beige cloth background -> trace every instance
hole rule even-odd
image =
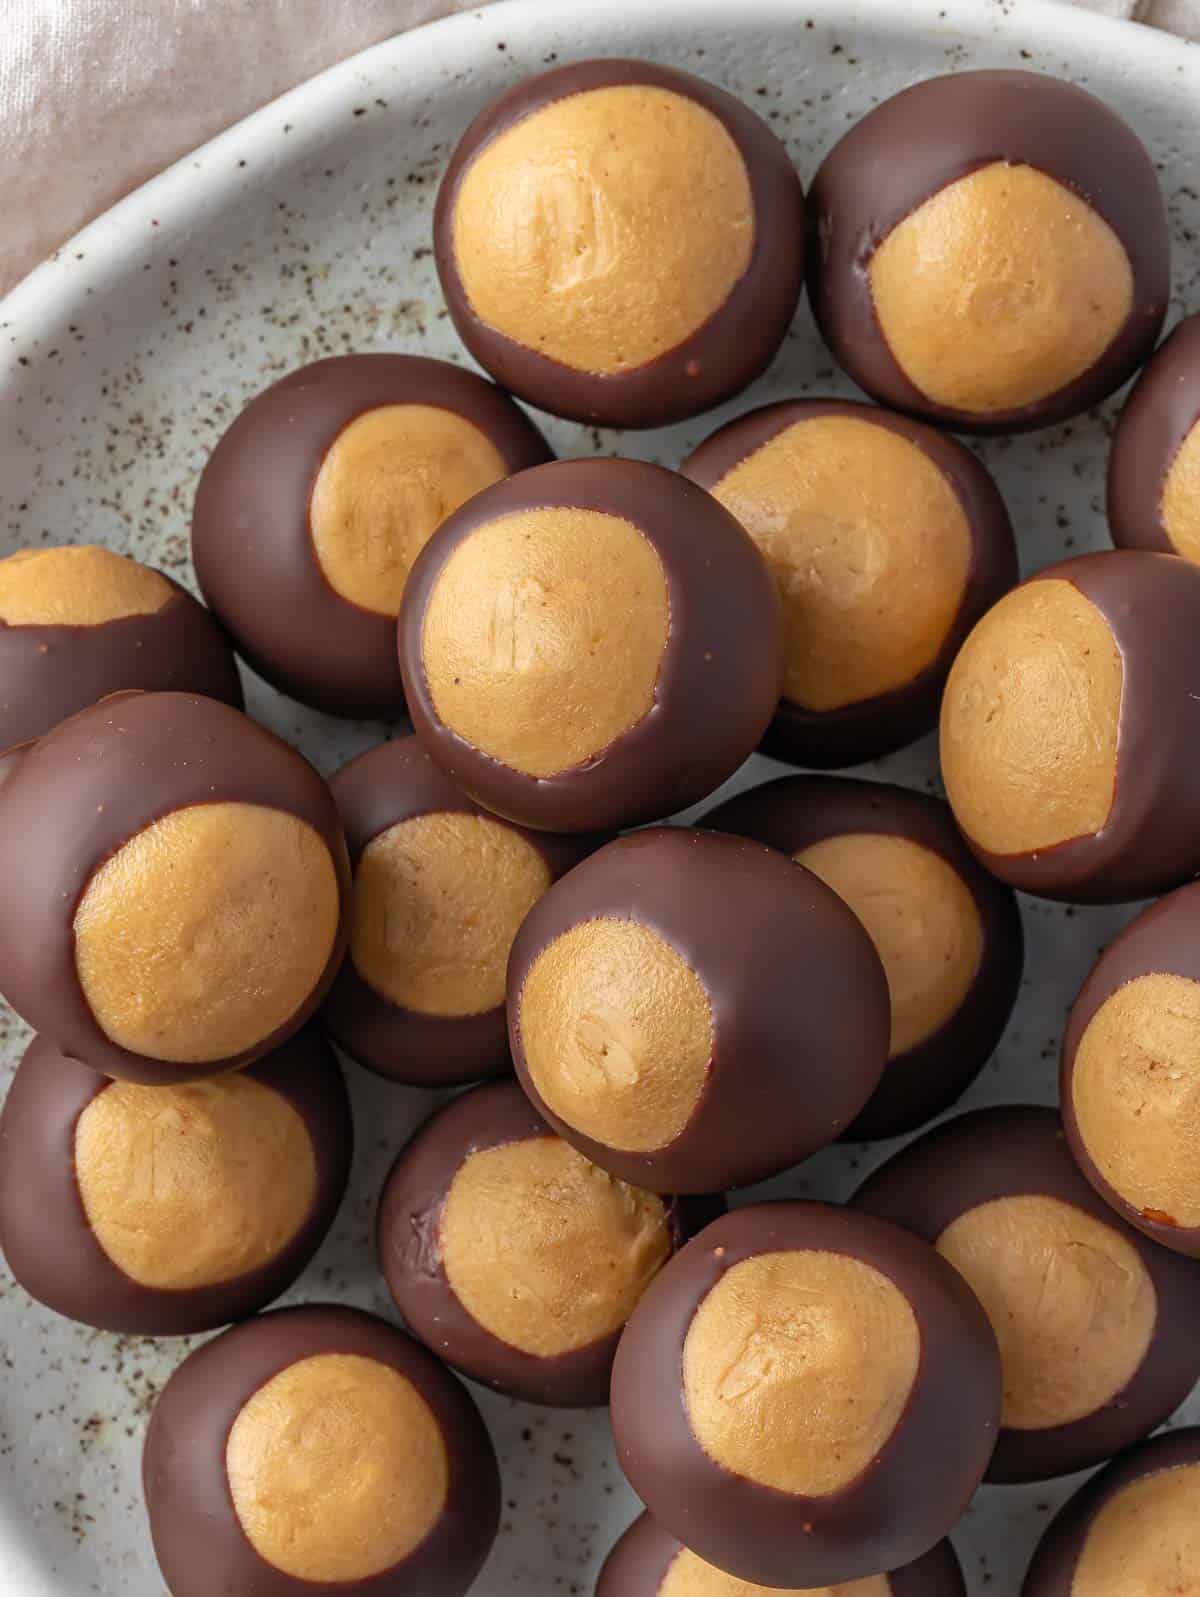
[[[0,214],[0,294],[88,221],[147,178],[247,113],[340,59],[396,33],[456,10],[474,9],[481,0],[0,0]],[[1110,15],[1132,17],[1200,38],[1200,0],[1075,0]]]

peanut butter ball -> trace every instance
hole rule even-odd
[[[1194,823],[1200,801],[1200,701],[1193,697],[1200,678],[1200,569],[1172,557],[1140,550],[1085,555],[1045,569],[1000,600],[969,634],[950,672],[941,709],[941,767],[948,797],[968,844],[989,871],[1015,887],[1050,898],[1089,902],[1116,902],[1141,898],[1176,887],[1200,870],[1200,832]]]
[[[329,358],[294,371],[250,402],[222,437],[200,477],[193,514],[192,550],[199,587],[251,666],[272,685],[307,705],[339,715],[396,718],[404,709],[395,648],[396,619],[413,560],[445,517],[476,493],[512,473],[552,458],[543,438],[513,402],[480,377],[447,363],[406,355],[372,354]]]
[[[0,871],[9,888],[0,898],[0,988],[20,1016],[73,1057],[106,1075],[154,1086],[199,1079],[252,1063],[294,1035],[320,1004],[342,959],[350,876],[344,838],[334,803],[324,782],[297,752],[238,712],[211,699],[178,694],[116,695],[64,722],[26,754],[3,789]]]
[[[1200,563],[1200,313],[1184,319],[1151,357],[1120,414],[1109,457],[1107,510],[1112,539],[1118,547],[1158,550]]]
[[[325,1237],[346,1188],[352,1141],[349,1101],[333,1054],[309,1028],[252,1067],[208,1080],[157,1086],[109,1080],[69,1057],[45,1038],[34,1039],[16,1072],[0,1118],[0,1243],[12,1274],[36,1300],[71,1318],[102,1329],[145,1335],[183,1335],[211,1329],[259,1311],[294,1283]]]
[[[1098,99],[1072,84],[1039,73],[1005,70],[949,74],[922,82],[885,101],[849,130],[826,158],[813,184],[810,209],[810,290],[819,326],[834,356],[857,383],[881,402],[961,431],[1018,432],[1061,422],[1097,403],[1128,379],[1154,348],[1169,296],[1169,240],[1164,203],[1152,160],[1134,131]]]
[[[471,353],[505,388],[550,413],[605,426],[647,428],[695,415],[739,391],[764,370],[784,337],[802,289],[804,208],[801,184],[782,145],[759,117],[725,91],[684,72],[646,62],[614,59],[572,63],[519,83],[473,121],[455,151],[438,194],[434,231],[437,265],[450,315]]]
[[[739,523],[705,491],[673,472],[640,462],[600,459],[563,461],[524,472],[476,496],[442,526],[415,563],[400,617],[400,663],[415,731],[438,766],[479,804],[524,826],[566,833],[600,831],[661,818],[705,797],[750,755],[774,713],[782,675],[784,627],[768,567]]]

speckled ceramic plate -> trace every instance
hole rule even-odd
[[[126,200],[43,266],[0,306],[0,548],[68,540],[105,541],[188,579],[188,513],[198,470],[221,430],[248,397],[288,368],[324,354],[375,347],[463,359],[441,303],[429,250],[432,197],[449,148],[478,108],[521,75],[570,57],[623,52],[682,65],[724,84],[770,119],[806,178],[844,127],[879,99],[928,74],[970,67],[1024,64],[1088,85],[1126,115],[1151,146],[1166,184],[1176,241],[1176,310],[1200,307],[1200,197],[1200,52],[1167,37],[1036,0],[566,0],[519,0],[399,38],[337,68],[251,118]],[[0,1593],[5,1597],[148,1597],[161,1592],[141,1509],[138,1473],[141,1432],[155,1394],[187,1346],[91,1333],[41,1311],[0,1273]],[[479,1393],[504,1463],[506,1503],[501,1538],[477,1589],[481,1597],[589,1593],[603,1555],[636,1508],[615,1467],[605,1415],[544,1412]],[[1103,467],[1111,407],[1042,435],[981,446],[1010,501],[1027,572],[1073,551],[1103,546]],[[1029,955],[1024,997],[1001,1049],[966,1101],[1052,1100],[1062,1013],[1096,953],[1130,913],[1025,904]],[[332,1298],[389,1312],[370,1247],[374,1205],[389,1159],[432,1105],[431,1096],[388,1086],[351,1067],[360,1138],[356,1178],[333,1235],[288,1301]],[[552,421],[547,431],[563,455],[624,451],[673,463],[717,421],[766,398],[851,391],[832,368],[803,306],[781,357],[756,389],[716,416],[670,431],[619,438]],[[1074,1483],[985,1490],[955,1536],[975,1594],[1013,1594],[1045,1520]],[[383,727],[343,725],[296,707],[252,680],[249,708],[328,770],[383,735]],[[887,1148],[833,1150],[766,1190],[842,1199]],[[932,786],[935,756],[929,743],[884,763],[888,775]],[[22,1025],[0,1012],[0,1044],[9,1070],[26,1042]],[[754,760],[730,787],[769,774],[768,762]]]

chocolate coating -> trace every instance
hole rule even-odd
[[[1153,164],[1144,146],[1125,122],[1092,95],[1065,81],[1026,71],[994,70],[944,75],[921,82],[890,98],[862,119],[835,145],[813,180],[809,209],[809,287],[816,319],[829,348],[854,381],[881,402],[963,431],[1006,433],[1043,427],[1078,414],[1116,389],[1151,352],[1161,327],[1169,297],[1169,240],[1164,205]],[[1133,302],[1121,330],[1094,365],[1056,392],[1029,405],[985,415],[933,403],[913,384],[894,358],[877,319],[868,273],[874,251],[902,220],[946,186],[996,160],[1032,166],[1079,195],[1112,229],[1127,253],[1133,276]]]
[[[347,956],[321,1011],[320,1021],[331,1037],[355,1060],[382,1077],[412,1085],[433,1087],[463,1084],[511,1069],[504,1006],[465,1016],[442,1016],[401,1007],[370,985]],[[413,736],[387,742],[351,760],[331,779],[330,788],[342,819],[353,869],[373,838],[402,821],[432,813],[487,814],[441,772]],[[570,869],[595,846],[595,839],[565,837],[513,827],[543,858],[553,881]]]
[[[1046,1530],[1036,1551],[1022,1587],[1022,1597],[1071,1597],[1076,1567],[1095,1519],[1116,1495],[1144,1477],[1170,1469],[1200,1464],[1200,1427],[1190,1427],[1159,1435],[1122,1455],[1089,1480],[1070,1498]],[[1191,1579],[1194,1570],[1180,1571],[1183,1581]]]
[[[169,691],[203,694],[241,709],[244,700],[230,642],[214,616],[164,573],[158,573],[175,591],[161,610],[93,625],[0,625],[0,751],[39,738],[69,716],[120,690]]]
[[[444,522],[416,560],[406,589],[399,627],[400,663],[413,727],[431,756],[453,780],[488,809],[529,826],[560,832],[598,831],[658,819],[705,797],[740,765],[758,743],[777,705],[783,666],[783,638],[780,606],[768,569],[739,523],[705,492],[673,472],[641,462],[606,459],[557,462],[509,479],[481,493]],[[514,512],[553,507],[582,508],[620,517],[638,527],[657,551],[666,574],[671,623],[650,712],[588,762],[540,780],[520,773],[479,751],[439,720],[430,697],[422,656],[422,632],[426,608],[445,563],[478,527]]]
[[[449,1467],[448,1491],[441,1517],[410,1557],[374,1577],[325,1587],[332,1592],[377,1597],[463,1597],[490,1550],[499,1522],[500,1484],[494,1449],[477,1409],[461,1385],[423,1349],[386,1322],[353,1308],[317,1305],[274,1311],[230,1330],[192,1353],[172,1376],[157,1401],[147,1433],[143,1461],[143,1484],[156,1556],[172,1597],[212,1597],[213,1592],[254,1593],[256,1597],[297,1597],[314,1591],[314,1584],[292,1577],[266,1563],[251,1546],[234,1512],[225,1466],[227,1438],[240,1410],[259,1388],[298,1360],[325,1354],[360,1356],[390,1366],[417,1388],[441,1429]]]
[[[1107,511],[1111,536],[1117,547],[1146,549],[1173,554],[1179,553],[1163,525],[1161,501],[1166,480],[1178,452],[1200,418],[1200,312],[1181,321],[1150,358],[1122,409],[1112,441],[1107,475]]]
[[[349,868],[337,810],[324,782],[296,751],[240,713],[211,699],[180,694],[128,694],[111,697],[62,723],[28,752],[4,788],[4,825],[0,829],[0,877],[7,886],[0,898],[0,981],[9,1003],[28,1023],[70,1055],[106,1075],[152,1084],[194,1079],[245,1066],[282,1045],[314,1013],[334,977],[343,955],[345,932],[339,934],[320,982],[290,1020],[253,1048],[226,1060],[189,1064],[150,1058],[117,1045],[102,1031],[86,1001],[75,964],[74,916],[94,872],[136,833],[174,810],[197,804],[228,801],[263,805],[295,815],[314,829],[328,847],[338,877],[343,914],[349,898]]]
[[[1070,1011],[1062,1043],[1060,1082],[1064,1131],[1070,1150],[1085,1177],[1110,1207],[1133,1227],[1167,1248],[1200,1259],[1200,1227],[1182,1227],[1134,1206],[1109,1183],[1088,1153],[1075,1115],[1072,1087],[1077,1049],[1090,1023],[1105,1002],[1126,983],[1148,974],[1175,975],[1200,982],[1200,883],[1194,883],[1166,896],[1139,914],[1106,949],[1092,969]]]
[[[752,1183],[792,1166],[838,1137],[866,1104],[880,1079],[889,1031],[888,993],[879,958],[860,924],[839,898],[810,872],[757,843],[712,832],[657,827],[608,844],[550,889],[526,920],[511,951],[508,978],[510,1043],[519,1080],[539,1113],[565,1138],[594,1162],[632,1185],[667,1193],[709,1193]],[[623,1152],[597,1142],[567,1125],[547,1107],[531,1081],[521,1039],[519,995],[540,951],[572,927],[598,917],[632,920],[656,933],[678,951],[707,992],[713,1019],[713,1051],[704,1090],[686,1126],[667,1146],[649,1153]],[[779,949],[794,951],[794,979],[779,980]]]
[[[553,69],[516,85],[476,118],[457,146],[439,190],[434,221],[435,255],[443,292],[456,329],[473,356],[507,390],[553,414],[600,426],[643,428],[684,420],[718,404],[751,383],[769,365],[784,337],[802,292],[804,275],[804,204],[802,186],[785,150],[764,121],[733,96],[711,84],[677,69],[634,60],[592,60]],[[459,185],[474,158],[489,142],[526,117],[567,96],[594,89],[642,84],[670,91],[695,101],[719,120],[740,152],[748,175],[756,226],[751,262],[717,312],[678,346],[632,370],[607,376],[571,369],[504,335],[478,317],[469,302],[457,268],[452,232]]]
[[[881,757],[909,744],[935,727],[944,683],[959,647],[976,620],[1018,580],[1017,555],[1009,515],[991,474],[963,445],[921,423],[874,406],[830,399],[786,401],[764,406],[720,428],[693,451],[679,470],[710,491],[734,468],[793,424],[823,416],[845,417],[872,423],[907,440],[922,451],[946,478],[963,509],[971,539],[971,560],[961,604],[937,658],[906,686],[834,710],[813,711],[783,697],[761,744],[762,752],[778,759],[819,768],[853,765]]]
[[[976,1299],[953,1269],[917,1238],[864,1214],[820,1203],[772,1203],[735,1211],[711,1225],[667,1266],[643,1297],[619,1346],[612,1382],[612,1417],[620,1465],[656,1520],[708,1562],[752,1582],[805,1588],[847,1581],[914,1561],[932,1548],[957,1520],[982,1477],[996,1437],[1000,1397],[998,1353],[992,1331]],[[698,1306],[728,1269],[759,1254],[793,1250],[820,1250],[846,1254],[885,1275],[909,1301],[921,1333],[921,1353],[916,1379],[903,1414],[875,1460],[849,1485],[825,1497],[800,1497],[734,1475],[705,1454],[691,1430],[681,1379],[681,1351]]]
[[[403,695],[395,659],[395,621],[350,602],[331,587],[318,561],[310,530],[310,497],[322,461],[342,431],[362,413],[387,404],[424,404],[459,414],[485,434],[512,472],[553,458],[539,432],[506,396],[474,374],[440,361],[394,353],[331,357],[294,371],[263,392],[242,411],[214,449],[198,484],[192,524],[192,551],[199,587],[255,671],[278,689],[303,703],[336,715],[393,718],[404,713]]]
[[[1191,1328],[1200,1309],[1200,1279],[1190,1262],[1156,1247],[1119,1220],[1083,1179],[1068,1152],[1056,1110],[1022,1105],[969,1112],[921,1136],[868,1178],[853,1199],[853,1208],[899,1224],[933,1244],[960,1215],[986,1202],[1021,1195],[1048,1196],[1077,1208],[1120,1234],[1137,1252],[1154,1286],[1158,1311],[1153,1337],[1142,1363],[1125,1388],[1105,1406],[1077,1421],[1037,1430],[1001,1429],[986,1479],[999,1484],[1047,1479],[1094,1465],[1155,1430],[1187,1396],[1200,1373],[1200,1352]]]
[[[1123,686],[1118,737],[1116,783],[1111,811],[1102,830],[1033,853],[996,855],[965,839],[987,870],[1016,888],[1048,898],[1085,903],[1123,902],[1157,895],[1178,886],[1200,871],[1200,834],[1194,822],[1200,800],[1200,702],[1191,696],[1200,677],[1200,569],[1176,558],[1134,549],[1083,555],[1044,569],[1032,580],[1057,579],[1069,582],[1105,617],[1123,660]]]
[[[601,1571],[594,1597],[656,1597],[674,1560],[684,1546],[645,1512],[630,1526],[613,1547]],[[958,1559],[949,1540],[943,1540],[918,1560],[888,1574],[892,1597],[966,1597],[966,1589]],[[794,1592],[781,1597],[797,1597]]]
[[[443,1207],[455,1177],[470,1154],[554,1134],[514,1081],[483,1085],[453,1100],[423,1126],[395,1161],[381,1196],[377,1232],[380,1263],[390,1292],[410,1331],[455,1369],[503,1393],[529,1402],[566,1407],[602,1406],[608,1403],[610,1373],[621,1331],[576,1350],[553,1357],[538,1357],[503,1341],[476,1320],[457,1297],[445,1269],[439,1234]],[[674,1251],[725,1208],[721,1199],[668,1200],[667,1213]]]
[[[256,1313],[292,1285],[317,1250],[335,1217],[349,1174],[353,1135],[348,1097],[335,1058],[313,1029],[298,1034],[248,1071],[249,1077],[280,1095],[301,1117],[312,1145],[317,1178],[311,1208],[301,1228],[271,1261],[234,1279],[194,1289],[166,1290],[144,1286],[127,1276],[100,1246],[88,1221],[75,1173],[75,1132],[81,1114],[112,1083],[64,1053],[45,1037],[34,1038],[15,1074],[0,1119],[0,1243],[13,1276],[31,1296],[58,1313],[103,1330],[150,1336],[179,1336],[210,1330]]]
[[[828,776],[783,777],[733,798],[704,817],[706,826],[743,835],[792,856],[827,838],[860,831],[904,838],[934,853],[954,870],[972,897],[983,930],[983,948],[976,977],[961,1004],[931,1036],[888,1060],[880,1086],[844,1134],[847,1139],[870,1140],[909,1132],[949,1107],[966,1089],[993,1053],[1016,1002],[1024,960],[1024,938],[1015,895],[981,869],[965,846],[946,802],[893,785]]]

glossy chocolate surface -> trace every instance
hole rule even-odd
[[[518,84],[477,117],[460,140],[439,189],[434,224],[435,258],[452,321],[470,352],[505,388],[551,414],[601,426],[639,428],[664,425],[691,417],[732,396],[759,376],[775,355],[798,304],[804,280],[804,203],[801,183],[784,148],[763,120],[726,91],[678,69],[632,60],[591,60],[553,69]],[[454,214],[460,183],[475,156],[490,142],[524,118],[570,95],[608,87],[640,84],[673,92],[697,102],[721,122],[742,155],[749,181],[756,226],[751,262],[718,311],[678,346],[631,371],[596,375],[568,367],[504,335],[474,314],[458,272],[453,241]]]
[[[342,431],[362,413],[389,404],[423,404],[455,412],[483,432],[513,472],[551,459],[551,452],[533,425],[504,394],[476,375],[445,362],[407,355],[370,354],[333,357],[296,370],[263,392],[244,409],[216,446],[199,481],[193,515],[192,550],[199,587],[257,674],[298,701],[333,714],[396,719],[404,713],[403,695],[396,660],[394,619],[357,606],[332,589],[318,561],[310,527],[310,497],[323,460]]]
[[[1178,553],[1162,521],[1162,497],[1168,475],[1179,451],[1200,418],[1200,312],[1182,320],[1151,357],[1125,403],[1112,439],[1107,478],[1107,510],[1111,536],[1118,547],[1147,549],[1167,553]]]
[[[349,897],[349,866],[337,811],[325,783],[296,750],[240,713],[211,699],[180,694],[128,694],[117,695],[67,720],[29,751],[3,789],[4,826],[0,827],[0,878],[7,886],[0,898],[0,986],[10,1004],[33,1028],[100,1073],[154,1085],[193,1079],[244,1066],[276,1049],[302,1026],[321,1002],[342,960],[345,931],[338,936],[320,983],[288,1022],[253,1048],[226,1060],[186,1063],[153,1059],[118,1046],[101,1030],[84,997],[75,962],[74,916],[94,872],[139,831],[176,810],[200,803],[238,802],[275,808],[307,822],[327,844],[338,876],[344,915]]]
[[[455,1369],[501,1392],[530,1402],[565,1407],[601,1406],[608,1403],[610,1373],[621,1331],[581,1348],[553,1357],[537,1357],[501,1340],[472,1317],[456,1295],[444,1267],[439,1232],[445,1200],[459,1170],[472,1153],[554,1134],[514,1081],[484,1085],[455,1099],[425,1124],[396,1160],[381,1196],[377,1237],[381,1265],[389,1290],[410,1331]],[[666,1200],[673,1251],[724,1209],[720,1199]]]
[[[1008,513],[991,474],[963,445],[919,422],[872,405],[825,399],[786,401],[762,407],[722,427],[694,450],[679,470],[710,491],[739,464],[792,425],[828,415],[869,422],[903,438],[921,450],[946,478],[964,512],[971,540],[971,558],[961,604],[937,658],[913,680],[902,687],[833,710],[813,711],[783,697],[761,745],[763,752],[777,759],[818,768],[854,765],[884,756],[910,743],[935,728],[944,682],[960,645],[977,620],[1018,580],[1017,554]]]
[[[1200,1311],[1200,1276],[1191,1262],[1157,1247],[1120,1220],[1083,1179],[1070,1156],[1056,1110],[1018,1105],[969,1112],[927,1133],[870,1176],[853,1199],[853,1208],[899,1224],[933,1244],[961,1214],[993,1200],[1024,1195],[1044,1196],[1067,1203],[1114,1230],[1136,1250],[1154,1286],[1158,1312],[1153,1338],[1140,1366],[1124,1390],[1103,1407],[1077,1421],[1037,1430],[1002,1429],[986,1479],[996,1483],[1014,1483],[1047,1479],[1095,1465],[1152,1432],[1184,1401],[1200,1373],[1200,1349],[1193,1331]]]
[[[58,1313],[104,1330],[150,1336],[176,1336],[211,1330],[257,1312],[291,1286],[317,1250],[335,1217],[349,1174],[353,1136],[348,1096],[333,1054],[310,1027],[246,1072],[253,1080],[279,1094],[301,1117],[312,1145],[316,1177],[312,1205],[299,1230],[275,1257],[257,1269],[220,1283],[192,1289],[159,1289],[137,1283],[118,1267],[100,1245],[87,1218],[75,1172],[75,1133],[81,1114],[112,1083],[65,1054],[45,1037],[34,1038],[15,1074],[0,1119],[0,1245],[13,1275],[31,1296]]]
[[[1024,941],[1019,911],[1012,891],[984,872],[966,847],[945,801],[894,785],[826,776],[782,777],[729,800],[703,818],[705,826],[746,836],[791,856],[826,839],[851,833],[881,834],[906,839],[937,855],[954,870],[969,892],[981,921],[983,945],[978,972],[961,1004],[930,1037],[888,1060],[879,1088],[845,1133],[845,1138],[869,1140],[909,1132],[951,1106],[991,1057],[1010,1016],[1019,990],[1024,957]]]
[[[1060,79],[1027,71],[995,70],[949,74],[919,83],[884,102],[847,132],[826,158],[812,185],[809,208],[809,283],[815,317],[831,352],[854,380],[879,401],[966,432],[1015,432],[1046,426],[1078,414],[1119,387],[1151,352],[1164,319],[1169,293],[1169,239],[1163,200],[1150,156],[1131,128],[1091,94]],[[1116,234],[1127,254],[1133,275],[1133,301],[1126,323],[1098,361],[1059,391],[1030,405],[983,414],[935,404],[919,391],[894,359],[876,316],[868,273],[873,253],[898,223],[949,184],[997,160],[1034,167],[1082,197]]]
[[[329,1034],[355,1061],[385,1078],[412,1085],[434,1087],[464,1084],[511,1069],[504,1005],[477,1014],[446,1016],[413,1010],[395,1003],[365,980],[348,954],[322,1008],[320,1021]],[[477,814],[507,825],[480,808],[446,777],[413,736],[395,739],[354,758],[329,781],[345,830],[353,869],[372,839],[395,825],[418,816],[435,813]],[[554,881],[595,847],[596,839],[561,836],[513,827],[542,857]]]
[[[1000,1405],[999,1361],[995,1340],[981,1307],[956,1272],[916,1237],[864,1214],[820,1203],[777,1203],[738,1210],[717,1221],[673,1259],[644,1295],[619,1346],[612,1382],[612,1414],[619,1463],[656,1520],[712,1565],[757,1583],[805,1588],[835,1584],[904,1565],[930,1551],[956,1522],[981,1478],[995,1441]],[[682,1351],[694,1314],[727,1270],[762,1253],[811,1249],[844,1253],[888,1277],[910,1303],[921,1333],[921,1353],[913,1390],[895,1428],[874,1461],[851,1483],[826,1497],[804,1497],[763,1486],[729,1471],[705,1454],[691,1430],[681,1378]]]
[[[783,667],[783,629],[779,601],[767,566],[738,522],[706,492],[674,472],[641,462],[603,459],[558,462],[511,478],[479,494],[446,521],[415,561],[400,616],[400,661],[413,727],[431,756],[453,780],[488,809],[529,826],[560,832],[599,831],[659,819],[706,797],[741,764],[758,743],[777,706]],[[650,711],[588,762],[547,778],[528,777],[481,752],[440,722],[432,703],[421,653],[425,611],[444,564],[477,528],[510,513],[545,507],[575,507],[617,516],[637,526],[658,551],[667,579],[671,623]]]
[[[228,1331],[190,1355],[163,1389],[150,1420],[143,1460],[143,1484],[156,1556],[172,1597],[213,1597],[216,1592],[271,1597],[309,1597],[317,1591],[360,1597],[464,1597],[489,1552],[500,1518],[500,1482],[494,1450],[480,1415],[464,1389],[429,1353],[386,1322],[355,1309],[331,1306],[310,1306],[274,1311]],[[327,1354],[359,1356],[387,1365],[416,1386],[441,1429],[449,1470],[447,1497],[439,1520],[412,1555],[380,1574],[358,1581],[314,1584],[286,1574],[261,1559],[244,1533],[233,1509],[225,1462],[228,1437],[239,1412],[260,1387],[299,1360]]]

